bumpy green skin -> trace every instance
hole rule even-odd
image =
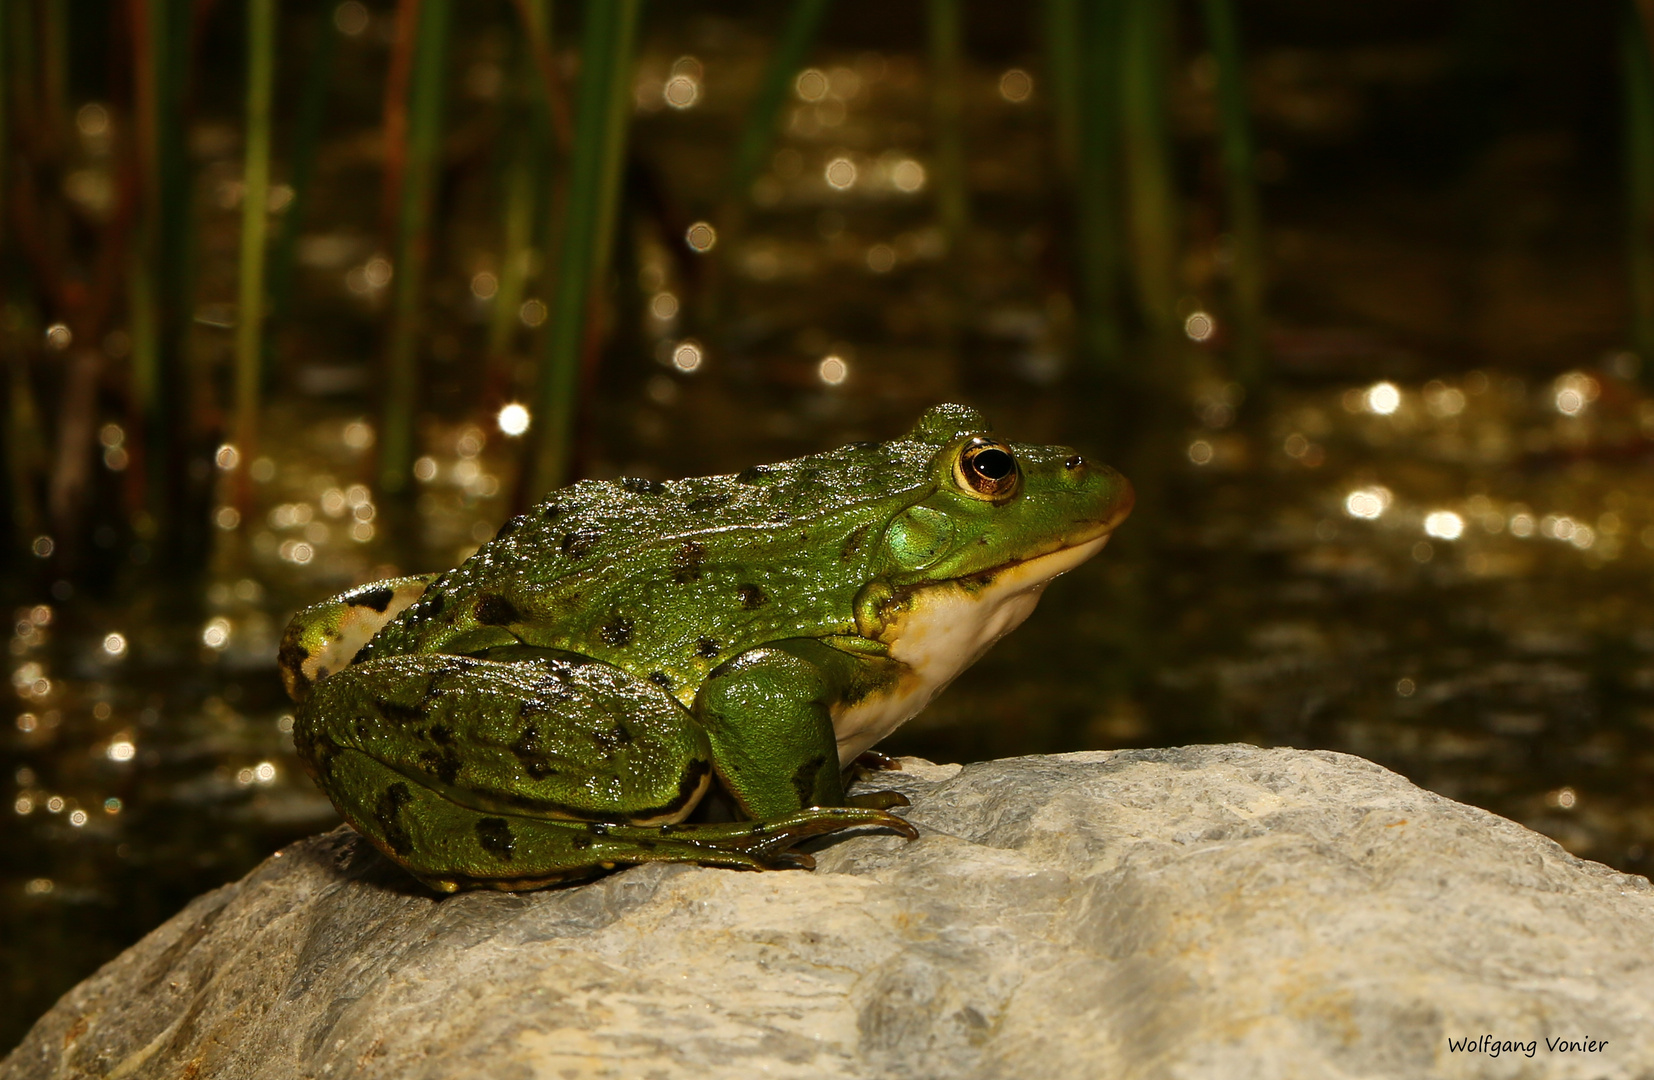
[[[992,501],[966,491],[956,471],[963,444],[988,430],[980,414],[957,406],[937,406],[902,440],[848,447],[730,476],[575,484],[510,522],[470,560],[433,580],[398,579],[395,603],[369,585],[299,614],[284,641],[281,667],[300,706],[294,738],[306,765],[349,822],[422,880],[442,890],[483,886],[518,889],[585,877],[616,865],[661,859],[753,868],[808,864],[788,849],[803,838],[854,825],[880,824],[913,835],[910,825],[885,811],[899,796],[846,807],[831,714],[836,706],[891,691],[905,675],[880,636],[906,596],[938,582],[964,582],[1108,530],[1130,509],[1130,485],[1107,467],[1083,464],[1069,448],[1011,444],[1022,478],[1015,498]],[[751,820],[729,824],[679,824],[715,781]],[[388,620],[347,663],[322,660],[365,617],[364,598]]]

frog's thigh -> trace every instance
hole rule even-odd
[[[355,749],[341,748],[334,761],[335,770],[349,774],[350,782],[329,793],[343,816],[386,855],[429,886],[443,892],[482,887],[516,891],[581,880],[622,865],[656,861],[686,862],[739,869],[763,869],[811,865],[808,858],[786,850],[801,839],[857,824],[892,824],[866,817],[877,812],[854,807],[838,812],[808,811],[809,820],[706,826],[638,826],[557,820],[508,812],[489,813],[456,803]]]
[[[426,873],[417,861],[440,850],[449,861],[457,834],[474,850],[513,849],[510,833],[497,842],[487,834],[501,814],[550,822],[668,823],[680,820],[692,810],[711,783],[710,751],[704,734],[688,711],[662,689],[605,664],[552,661],[507,663],[443,655],[398,656],[349,667],[318,684],[298,712],[294,743],[314,776],[349,821],[417,873]]]
[[[836,686],[836,672],[812,652],[824,647],[801,639],[749,650],[717,668],[700,688],[694,710],[710,741],[715,767],[721,780],[746,813],[756,818],[772,817],[810,806],[839,806],[845,803],[837,747],[829,708]]]
[[[341,782],[330,774],[334,748],[352,748],[454,802],[481,810],[506,810],[551,818],[649,824],[682,820],[710,783],[710,753],[705,735],[688,711],[660,687],[604,663],[558,660],[503,662],[440,654],[395,656],[347,668],[319,684],[298,715],[296,742],[330,792]]]
[[[809,865],[789,849],[802,840],[852,826],[877,825],[914,835],[907,823],[877,809],[854,807],[804,811],[769,821],[703,825],[671,825],[690,810],[710,783],[709,743],[689,712],[658,687],[604,664],[559,661],[504,662],[425,654],[354,665],[320,684],[299,710],[294,737],[301,756],[345,818],[386,854],[431,886],[445,891],[481,886],[516,890],[583,878],[621,864],[668,861],[751,869]]]

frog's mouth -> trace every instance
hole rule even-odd
[[[884,690],[831,711],[841,760],[846,765],[926,706],[952,680],[1031,614],[1048,583],[1096,555],[1108,542],[1123,513],[1065,546],[961,579],[915,585],[903,589],[885,609],[878,637],[901,667],[901,675]]]

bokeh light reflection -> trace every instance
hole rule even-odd
[[[1401,403],[1401,393],[1396,385],[1387,381],[1382,381],[1365,390],[1363,404],[1367,411],[1377,415],[1392,415],[1397,411]]]
[[[1464,519],[1460,514],[1446,509],[1429,512],[1424,521],[1424,532],[1429,536],[1440,539],[1452,541],[1460,538],[1464,530]]]
[[[520,403],[509,403],[501,408],[497,414],[496,421],[499,430],[506,435],[512,437],[521,436],[529,429],[531,417],[528,409]]]
[[[1393,492],[1379,484],[1351,491],[1344,500],[1344,511],[1351,517],[1364,520],[1375,520],[1382,516],[1393,500]]]

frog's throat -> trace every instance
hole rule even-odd
[[[884,622],[878,637],[889,649],[889,655],[904,667],[901,676],[886,689],[831,711],[841,763],[847,765],[925,707],[952,680],[1031,614],[1049,581],[1093,557],[1108,543],[1109,532],[1092,539],[992,571],[984,585],[979,577],[969,585],[954,580],[915,589]]]

